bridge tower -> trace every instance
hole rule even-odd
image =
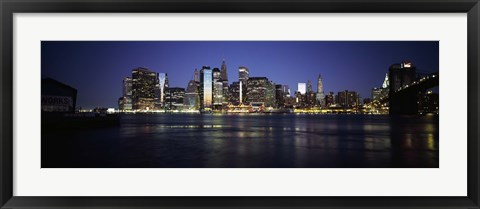
[[[402,88],[406,88],[407,86],[412,84],[417,78],[416,67],[409,61],[404,61],[399,64],[394,64],[390,66],[389,71],[389,83],[390,81],[389,90],[389,113],[392,115],[406,115],[417,114],[418,110],[418,106],[417,101],[418,101],[417,94],[411,94],[399,92]]]

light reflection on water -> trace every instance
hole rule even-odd
[[[214,115],[176,114],[138,114],[136,115],[122,115],[120,127],[84,131],[64,146],[71,146],[69,164],[79,164],[71,167],[243,167],[249,168],[260,167],[315,167],[319,168],[326,167],[438,167],[438,117],[401,117],[354,115],[300,115],[296,114]],[[57,164],[67,163],[57,159]],[[54,134],[48,137],[56,138]]]

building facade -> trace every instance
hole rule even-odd
[[[150,71],[149,69],[140,67],[132,70],[132,97],[133,109],[138,110],[150,110],[155,108],[155,103],[156,103],[155,99],[157,95],[155,94],[157,93],[156,88],[159,81],[158,73]]]
[[[325,100],[325,96],[324,91],[322,78],[320,74],[319,74],[318,78],[316,99],[317,104],[321,107],[325,107],[326,105]]]
[[[169,87],[165,95],[165,106],[167,110],[179,110],[183,109],[185,94],[185,90],[184,88],[174,87]]]
[[[205,66],[202,68],[201,75],[201,87],[202,103],[201,110],[207,111],[212,110],[213,100],[213,73],[209,66]]]
[[[261,104],[264,106],[274,106],[275,104],[275,85],[271,82],[265,77],[250,77],[247,82],[247,88],[246,103],[251,104]]]
[[[298,83],[298,87],[297,92],[301,92],[299,93],[304,94],[306,93],[306,83]]]
[[[354,91],[350,91],[346,90],[344,91],[338,92],[336,99],[337,101],[335,102],[341,106],[341,107],[348,108],[356,107],[359,105],[358,96],[356,92]]]
[[[74,112],[76,107],[77,90],[74,88],[58,81],[50,78],[46,78],[41,80],[41,108],[42,112]]]
[[[188,84],[185,92],[184,105],[184,109],[191,110],[198,110],[200,109],[200,105],[199,88],[199,82],[197,82],[194,80],[190,80]]]

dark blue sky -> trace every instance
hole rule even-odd
[[[127,76],[131,77],[131,69],[138,67],[146,67],[153,71],[168,73],[171,87],[186,87],[189,80],[193,79],[193,72],[195,68],[199,69],[204,65],[220,68],[222,59],[226,60],[229,82],[238,81],[238,66],[245,66],[249,68],[251,77],[258,76],[264,76],[276,83],[289,85],[292,93],[297,90],[297,83],[311,81],[315,91],[318,75],[322,74],[325,93],[332,91],[336,92],[345,90],[356,91],[364,98],[371,97],[371,88],[381,86],[390,65],[406,59],[411,60],[417,67],[417,71],[426,72],[438,72],[439,64],[439,42],[435,41],[42,41],[41,65],[42,77],[50,77],[78,89],[77,102],[77,107],[91,108],[99,106],[104,107],[117,107],[117,101],[122,93],[122,79]]]

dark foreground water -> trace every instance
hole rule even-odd
[[[111,127],[65,130],[58,130],[42,134],[42,167],[47,168],[57,167],[66,168],[78,167],[89,168],[97,167],[113,168],[171,168],[175,167],[208,168],[274,168],[379,167],[439,167],[439,135],[438,116],[413,116],[403,117],[360,115],[298,115],[292,114],[224,115],[176,114],[138,114],[136,115],[121,115],[121,125]]]

